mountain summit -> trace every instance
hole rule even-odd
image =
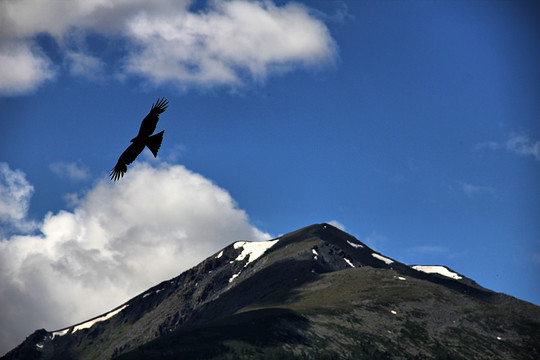
[[[20,345],[5,355],[3,359],[317,359],[540,359],[540,307],[484,288],[462,274],[443,266],[407,265],[378,253],[348,234],[328,224],[316,224],[265,242],[235,242],[175,278],[162,282],[109,312],[75,325],[54,331],[37,330]]]

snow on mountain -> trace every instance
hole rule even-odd
[[[372,256],[384,262],[388,265],[392,264],[394,261],[381,255],[376,253],[372,253]]]
[[[344,259],[344,260],[349,266],[354,268],[355,267],[354,265],[349,259],[345,258]]]
[[[65,329],[53,332],[51,336],[51,339],[53,339],[57,336],[63,336],[67,334],[69,332],[70,328],[67,328]]]
[[[432,265],[428,266],[422,265],[413,265],[415,266],[410,266],[415,270],[431,274],[435,273],[443,276],[458,280],[462,279],[462,277],[456,273],[451,271],[447,268],[443,266],[436,266]]]
[[[358,243],[354,243],[348,240],[347,239],[347,243],[351,246],[355,248],[363,248],[364,246],[362,244]]]
[[[233,245],[234,249],[238,249],[242,248],[242,252],[235,258],[235,261],[242,261],[247,258],[248,261],[244,264],[244,268],[256,260],[261,256],[269,249],[276,244],[280,240],[272,240],[268,241],[264,241],[256,242],[245,241],[235,242]],[[231,276],[228,281],[230,283],[234,281],[241,273],[240,271]],[[223,256],[223,250],[216,257],[217,260]]]
[[[53,339],[58,336],[63,336],[67,334],[71,331],[71,335],[72,334],[80,330],[91,328],[96,323],[105,321],[111,318],[116,315],[129,306],[127,304],[118,308],[103,315],[90,320],[80,324],[74,326],[52,332],[51,339]]]
[[[235,278],[239,276],[241,272],[239,272],[237,273],[232,275],[231,278],[229,278],[228,282],[231,283]]]
[[[239,261],[243,261],[248,255],[248,262],[243,266],[245,267],[249,264],[254,261],[262,255],[267,250],[277,243],[280,240],[272,240],[268,241],[252,242],[247,241],[243,241],[237,242],[233,245],[235,249],[243,248],[241,254],[234,260]]]
[[[72,333],[73,333],[79,330],[86,329],[91,327],[95,324],[109,319],[116,315],[130,305],[125,305],[121,307],[102,316],[78,325],[74,327]]]

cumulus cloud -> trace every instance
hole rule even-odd
[[[5,0],[0,3],[0,16],[2,27],[2,38],[27,38],[42,33],[46,33],[60,40],[64,36],[75,30],[85,30],[102,33],[113,34],[122,29],[128,19],[141,13],[146,13],[158,16],[158,15],[174,11],[187,11],[188,7],[192,2],[191,0],[155,0],[151,2],[144,0],[73,0],[66,2],[51,0]]]
[[[31,197],[34,191],[33,186],[26,181],[25,174],[17,170],[11,170],[8,164],[4,163],[0,163],[0,226],[0,236],[6,236],[7,230],[11,231],[15,230],[30,231],[34,228],[35,224],[26,219]]]
[[[207,179],[180,166],[161,164],[156,169],[145,163],[139,163],[132,167],[122,182],[114,183],[105,180],[97,183],[85,196],[79,199],[74,210],[48,214],[40,224],[40,235],[13,235],[0,241],[0,324],[10,324],[10,328],[0,327],[0,353],[9,350],[35,329],[43,327],[52,330],[73,324],[109,310],[159,282],[177,275],[233,241],[240,240],[263,240],[271,237],[251,225],[245,212],[239,208],[228,192],[220,188]]]
[[[334,44],[325,25],[310,15],[306,8],[297,4],[288,4],[280,8],[269,2],[224,1],[215,3],[211,10],[201,14],[187,13],[174,14],[165,18],[161,17],[139,16],[129,22],[128,32],[142,50],[129,56],[127,67],[128,71],[146,76],[156,82],[175,80],[181,83],[216,84],[241,82],[241,73],[246,72],[256,79],[264,79],[270,70],[283,69],[294,64],[313,65],[333,58]]]
[[[82,51],[80,44],[88,34],[123,40],[122,53],[113,65],[122,65],[116,76],[136,75],[155,84],[168,82],[183,87],[190,86],[241,85],[247,79],[264,80],[270,73],[287,71],[294,68],[319,66],[333,61],[336,53],[336,46],[325,24],[306,7],[295,3],[276,6],[270,1],[249,1],[245,0],[209,1],[205,8],[196,12],[191,10],[192,1],[161,0],[157,1],[118,1],[106,0],[96,1],[76,0],[60,3],[54,0],[9,0],[0,3],[0,20],[2,35],[0,41],[15,44],[16,52],[0,46],[0,59],[9,64],[9,70],[4,70],[10,77],[8,85],[0,89],[0,93],[18,93],[30,90],[54,76],[50,66],[51,60],[41,53],[33,51],[23,45],[39,34],[48,34],[58,43],[65,64],[72,75],[91,75],[93,70],[104,70],[107,60]],[[30,75],[17,66],[15,59],[23,59],[34,68],[31,80],[25,79]],[[75,32],[79,40],[75,50],[68,40]]]
[[[54,173],[58,176],[63,178],[67,178],[73,180],[86,180],[89,176],[88,169],[78,164],[74,163],[56,162],[49,165],[49,167],[53,173]]]
[[[18,42],[0,43],[0,94],[19,94],[26,93],[35,89],[48,80],[52,79],[55,75],[50,60],[36,47],[25,41]]]

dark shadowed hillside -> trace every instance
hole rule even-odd
[[[1,359],[326,359],[540,359],[540,307],[484,288],[465,276],[443,266],[411,267],[376,252],[350,235],[326,224],[308,226],[268,242],[237,242],[214,254],[198,265],[173,279],[165,281],[107,313],[86,322],[55,331],[38,330]]]

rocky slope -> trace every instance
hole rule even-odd
[[[406,265],[376,252],[350,235],[326,223],[307,227],[267,242],[235,242],[177,277],[163,282],[107,313],[85,322],[55,331],[38,330],[2,359],[302,359],[540,359],[540,307],[484,288],[465,276],[443,266],[418,267]]]

